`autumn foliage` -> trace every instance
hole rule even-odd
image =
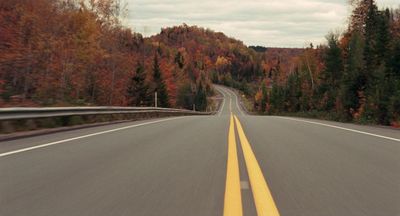
[[[329,33],[326,44],[317,46],[312,45],[303,49],[248,47],[240,41],[226,36],[222,33],[186,24],[162,29],[159,34],[146,38],[121,24],[120,17],[122,10],[118,0],[1,0],[0,5],[0,106],[65,106],[88,105],[153,106],[155,92],[157,92],[159,106],[203,110],[209,107],[208,97],[213,93],[212,83],[222,84],[239,89],[254,99],[254,110],[267,114],[305,113],[337,120],[400,125],[400,10],[379,10],[373,0],[354,0],[348,28],[343,34]]]
[[[160,34],[147,39],[120,24],[121,7],[118,0],[2,0],[0,6],[0,106],[58,106],[89,105],[154,106],[154,94],[157,90],[159,98],[159,105],[192,109],[193,105],[202,110],[207,109],[208,103],[207,96],[213,93],[211,81],[237,87],[245,88],[243,80],[251,81],[260,75],[259,60],[256,52],[248,48],[241,42],[211,30],[185,25],[162,29]]]
[[[132,75],[138,58],[137,51],[143,41],[142,37],[119,25],[116,15],[118,8],[110,1],[90,1],[86,4],[73,1],[32,0],[5,0],[0,3],[0,43],[0,67],[2,84],[2,105],[23,105],[27,104],[40,105],[98,104],[103,105],[124,105],[128,102],[125,95],[128,77]]]

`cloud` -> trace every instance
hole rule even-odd
[[[223,0],[130,0],[124,0],[128,5],[128,15],[124,20],[124,24],[147,36],[158,33],[162,27],[184,24],[195,25],[223,32],[227,35],[243,41],[248,45],[259,45],[279,47],[303,47],[311,42],[315,44],[322,43],[326,34],[331,30],[345,29],[347,20],[350,10],[347,4],[347,0]],[[380,7],[399,7],[398,0],[380,0],[378,2]]]

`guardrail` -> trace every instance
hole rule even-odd
[[[41,118],[71,116],[96,115],[119,114],[142,113],[150,112],[163,113],[173,113],[185,115],[210,115],[214,112],[200,112],[188,110],[178,109],[165,108],[145,107],[58,107],[56,108],[0,108],[0,121],[11,120]]]
[[[87,124],[105,122],[128,120],[136,120],[162,117],[196,115],[211,115],[216,113],[214,112],[200,112],[188,110],[166,108],[144,107],[59,107],[55,108],[0,108],[0,133],[10,133],[18,131],[22,131],[33,130],[43,128],[51,128]]]

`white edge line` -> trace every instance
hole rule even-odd
[[[223,98],[223,103],[219,111],[218,116],[222,116],[221,115],[223,111],[223,109],[225,105],[225,94],[223,90],[219,89],[218,92],[219,90],[221,94],[222,92]]]
[[[303,120],[293,118],[274,116],[276,117],[284,119],[291,120],[295,121],[308,123],[318,125],[334,128],[344,130],[361,134],[372,136],[376,137],[390,140],[400,142],[400,139],[398,139],[391,137],[384,136],[376,134],[366,132],[353,129],[346,128],[332,125],[321,123],[311,121]]]
[[[220,111],[218,115],[219,116],[221,116],[222,113],[225,105],[225,99],[223,99],[223,103]]]
[[[94,136],[113,132],[128,129],[157,123],[178,119],[184,117],[174,117],[176,118],[171,118],[165,119],[149,122],[123,127],[94,133],[77,137],[62,140],[44,144],[38,145],[31,147],[21,149],[3,153],[0,154],[0,157],[3,157],[32,150],[46,147],[63,143],[76,140],[90,137]]]
[[[232,90],[228,88],[229,93],[230,92],[235,96],[236,100],[236,105],[238,109],[242,115],[245,115],[243,111],[239,105],[239,99],[236,93]]]
[[[231,113],[232,111],[232,97],[230,97],[230,102],[229,107]]]
[[[245,115],[244,111],[243,111],[241,106],[239,104],[239,100],[238,96],[234,93],[234,94],[236,98],[236,104],[238,108],[238,110],[242,113],[240,114]]]

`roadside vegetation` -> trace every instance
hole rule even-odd
[[[326,36],[327,44],[316,46],[310,45],[304,52],[291,60],[284,71],[279,61],[272,66],[269,74],[263,81],[255,97],[255,108],[259,113],[292,115],[321,118],[343,121],[351,121],[361,123],[400,126],[400,9],[378,9],[374,0],[360,0],[352,2],[353,13],[349,19],[348,29],[343,34],[335,33],[330,33]]]
[[[183,24],[179,26],[163,28],[159,34],[147,38],[120,24],[124,9],[117,0],[1,0],[0,8],[0,107],[13,106],[109,106],[154,106],[154,92],[158,92],[158,106],[192,109],[204,111],[216,106],[212,99],[215,94],[212,83],[221,84],[238,89],[245,95],[247,109],[254,113],[275,115],[279,114],[309,116],[343,121],[400,126],[400,9],[378,9],[374,0],[351,0],[352,14],[346,31],[342,33],[328,33],[326,44],[315,46],[311,44],[306,49],[292,48],[271,48],[259,46],[248,47],[240,41],[209,29]]]
[[[0,106],[72,106],[81,105],[146,106],[154,106],[154,92],[158,92],[158,105],[162,107],[171,107],[193,109],[203,111],[214,105],[207,99],[214,94],[210,80],[215,79],[230,83],[233,77],[237,78],[243,76],[250,82],[259,70],[254,65],[255,51],[249,49],[241,42],[214,31],[184,24],[180,26],[162,29],[159,35],[146,38],[121,24],[121,15],[124,11],[118,0],[1,0],[0,8]],[[229,72],[233,67],[238,73]]]

